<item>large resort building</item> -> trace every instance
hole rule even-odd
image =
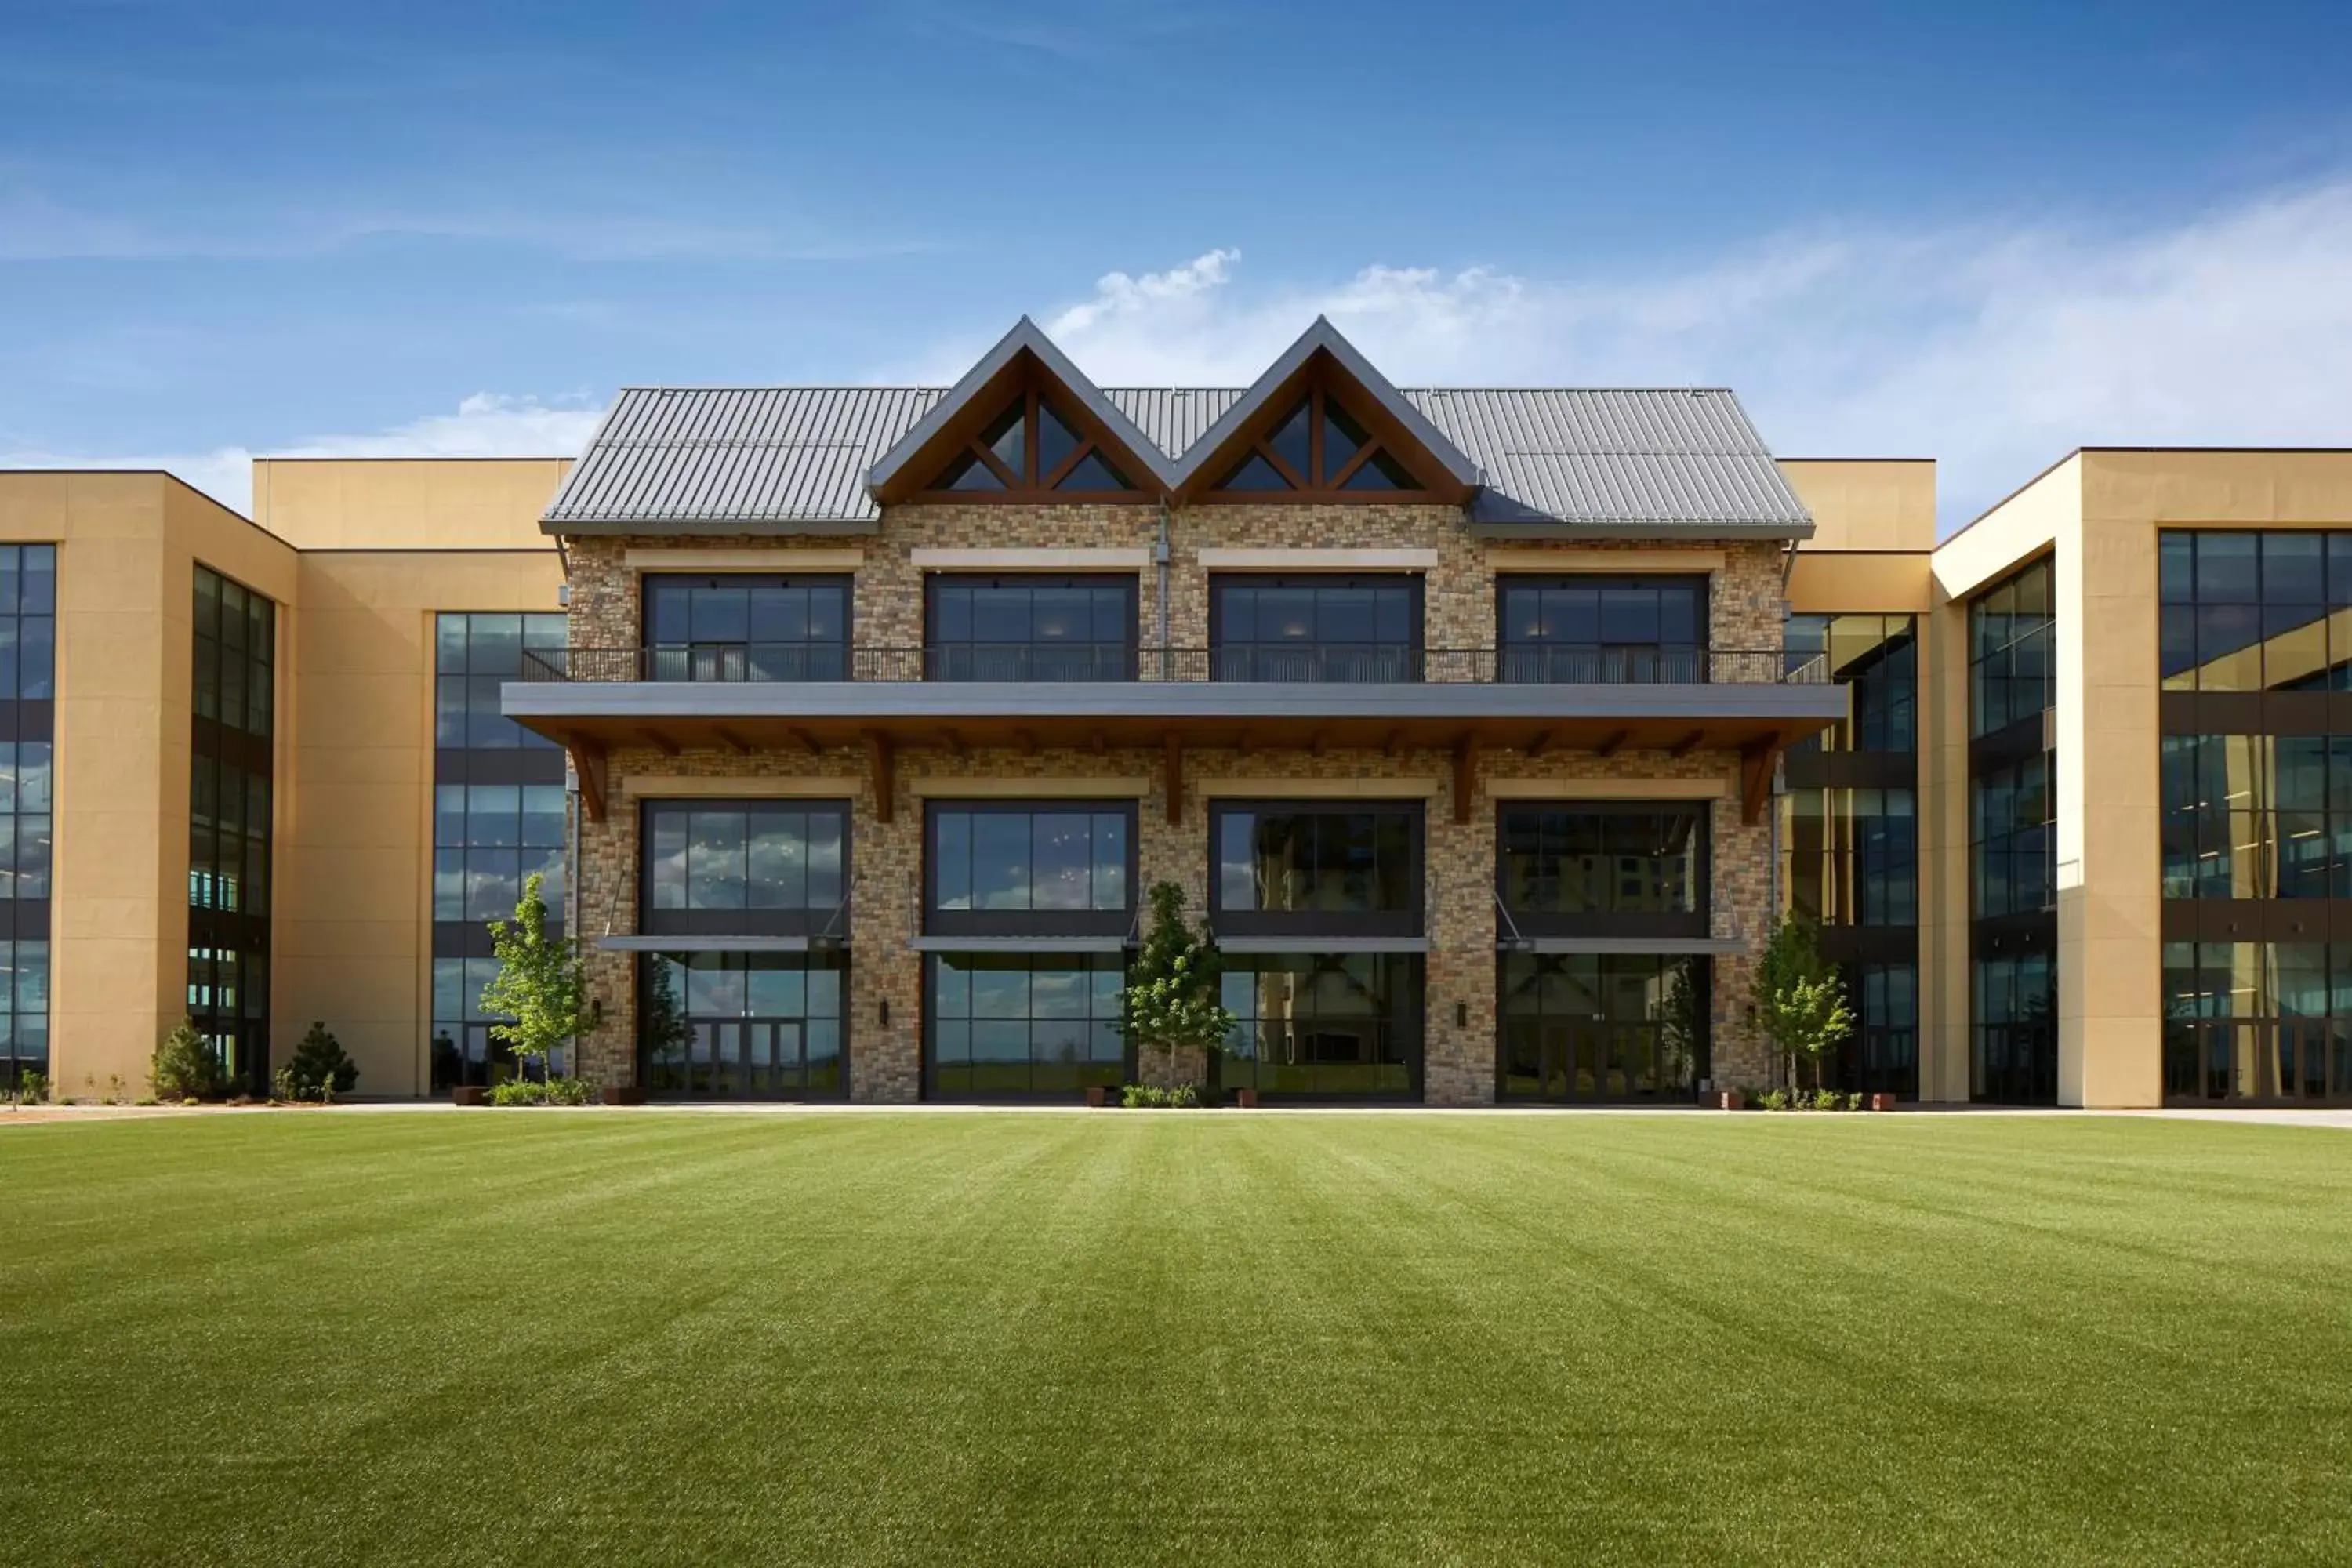
[[[570,1065],[607,1089],[662,1099],[1046,1100],[1171,1073],[1269,1100],[1673,1103],[1776,1077],[1749,991],[1759,945],[1782,915],[1817,920],[1859,1015],[1832,1081],[1923,1100],[2099,1106],[2352,1101],[2352,452],[2082,448],[1939,545],[1931,461],[1774,458],[1727,390],[1399,388],[1321,321],[1246,388],[1099,388],[1026,321],[950,388],[629,389],[575,459],[257,461],[250,521],[158,473],[4,473],[0,492],[0,1078],[41,1071],[67,1096],[141,1093],[157,1039],[190,1016],[252,1090],[320,1019],[357,1059],[363,1096],[438,1097],[503,1071],[478,996],[493,967],[488,931],[533,870],[585,958],[601,1019]],[[1123,976],[1162,881],[1216,932],[1235,1036],[1207,1059],[1140,1060],[1115,1026]]]

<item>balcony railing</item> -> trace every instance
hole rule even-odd
[[[794,683],[968,681],[1049,684],[1066,683],[1539,684],[1635,685],[1683,684],[1824,685],[1830,681],[1826,658],[1772,649],[1507,647],[1408,649],[1392,645],[1228,645],[1214,648],[1107,648],[1096,644],[1069,647],[961,643],[927,647],[845,647],[832,644],[736,644],[688,647],[593,647],[524,650],[520,680],[526,682]]]
[[[1831,681],[1827,658],[1762,648],[1412,648],[1322,644],[1245,644],[1211,648],[1076,648],[950,644],[927,648],[843,648],[835,644],[730,644],[690,648],[523,648],[521,682],[1011,682],[1015,685],[1117,682],[1295,682],[1298,684],[1534,684],[1544,687],[1664,687],[1667,684],[1734,684],[1738,687],[1823,687]]]

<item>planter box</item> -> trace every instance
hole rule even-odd
[[[482,1107],[487,1105],[488,1091],[487,1086],[460,1086],[453,1090],[453,1103],[458,1106]]]
[[[1101,1085],[1087,1086],[1085,1089],[1086,1103],[1088,1107],[1098,1109],[1108,1106],[1108,1089]]]
[[[1704,1097],[1702,1102],[1708,1109],[1736,1111],[1745,1110],[1745,1096],[1742,1090],[1735,1089],[1712,1091]]]
[[[1258,1090],[1254,1088],[1243,1088],[1235,1090],[1235,1098],[1238,1107],[1242,1109],[1256,1109],[1258,1105]]]
[[[646,1092],[643,1087],[635,1085],[621,1086],[606,1085],[600,1089],[600,1103],[609,1106],[643,1106],[646,1102]]]
[[[1872,1111],[1893,1111],[1898,1108],[1898,1096],[1892,1092],[1874,1092],[1867,1098],[1866,1108]]]

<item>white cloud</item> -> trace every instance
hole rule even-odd
[[[464,397],[454,411],[428,415],[381,431],[364,434],[316,436],[264,450],[232,445],[194,453],[90,457],[37,450],[0,450],[0,468],[74,468],[164,469],[238,511],[250,515],[251,464],[256,456],[296,458],[509,457],[573,456],[583,447],[603,411],[579,394],[545,402],[536,398],[483,392]]]
[[[1373,265],[1341,281],[1249,290],[1236,277],[1237,252],[1217,249],[1166,272],[1103,278],[1091,297],[1045,316],[1056,340],[1100,383],[1244,384],[1318,313],[1325,313],[1400,382],[1598,384],[1721,384],[1736,387],[1773,447],[1788,454],[1937,457],[1948,526],[1964,520],[2074,445],[2352,445],[2352,182],[2264,195],[2164,227],[2104,230],[2053,222],[1911,232],[1867,228],[1775,237],[1702,267],[1628,275],[1553,279]]]

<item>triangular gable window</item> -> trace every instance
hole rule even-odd
[[[925,489],[934,492],[1052,492],[1084,494],[1135,491],[1135,487],[1104,450],[1034,384],[1026,386],[950,461]]]
[[[1425,486],[1333,396],[1318,384],[1303,396],[1251,447],[1214,489],[1230,491],[1421,491]]]

